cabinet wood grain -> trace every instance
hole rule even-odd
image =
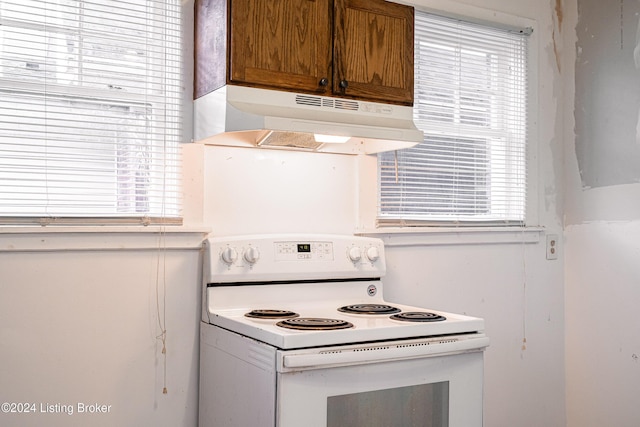
[[[327,88],[320,85],[321,79],[330,77],[330,45],[331,41],[330,4],[329,0],[233,0],[231,10],[231,47],[230,81],[234,83],[264,86],[290,90],[326,92]]]
[[[335,0],[335,35],[334,46],[333,89],[335,93],[342,93],[351,97],[403,103],[410,105],[413,103],[413,84],[414,60],[413,56],[414,10],[410,7],[383,1],[357,0]],[[344,81],[348,82],[346,90],[339,84]]]
[[[195,0],[196,40],[194,97],[199,97],[226,84],[233,84],[362,100],[409,105],[413,104],[413,8],[381,0]]]

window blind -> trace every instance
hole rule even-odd
[[[180,167],[179,144],[181,137],[181,47],[180,2],[175,0],[1,0],[0,5],[0,223],[44,223],[68,220],[73,223],[129,223],[180,222]]]
[[[416,11],[415,40],[415,83],[414,122],[425,134],[424,141],[413,148],[378,154],[379,205],[378,224],[423,225],[430,222],[468,224],[523,223],[526,203],[527,75],[527,51],[529,30],[514,31],[482,25]]]

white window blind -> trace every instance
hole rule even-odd
[[[508,30],[471,23],[416,11],[415,40],[415,86],[414,121],[425,134],[425,140],[414,148],[379,154],[379,202],[378,223],[384,225],[423,225],[428,222],[451,224],[520,224],[524,222],[526,193],[527,81],[527,50],[529,30]]]
[[[179,144],[181,137],[181,37],[179,0],[1,0],[0,5],[0,223],[48,222],[95,223],[174,223],[180,221]]]

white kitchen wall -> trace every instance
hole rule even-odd
[[[391,300],[410,303],[483,317],[491,344],[485,354],[485,426],[564,426],[564,368],[563,361],[564,322],[561,260],[547,261],[543,244],[510,243],[504,244],[397,246],[387,250],[388,271],[385,292]]]
[[[566,237],[567,329],[566,333],[567,413],[569,427],[593,427],[605,425],[620,427],[635,427],[640,425],[640,409],[637,398],[640,394],[640,321],[638,315],[638,304],[640,297],[640,220],[620,222],[603,219],[590,223],[567,226]]]
[[[186,197],[195,205],[191,209],[192,221],[211,226],[215,235],[230,235],[277,232],[306,232],[352,234],[357,216],[357,182],[356,157],[352,156],[277,150],[213,146],[193,144],[184,148],[188,179],[195,184]],[[193,190],[205,195],[202,200]]]
[[[640,323],[637,306],[640,298],[640,153],[638,120],[640,108],[640,74],[638,2],[606,2],[570,0],[566,2],[565,64],[566,75],[565,134],[566,227],[565,235],[567,418],[569,427],[592,427],[604,425],[620,427],[634,427],[640,425],[640,408],[637,397],[640,393]]]
[[[0,236],[0,403],[27,404],[27,412],[5,413],[5,406],[0,413],[0,425],[9,427],[38,426],[196,426],[197,410],[201,255],[198,243],[205,234],[196,234],[184,242],[176,243],[174,237],[157,235],[136,238],[96,233],[83,234],[73,233],[19,234],[5,229]],[[161,341],[157,338],[161,333],[160,320],[166,330],[166,380],[167,394],[163,394],[165,367]],[[24,407],[15,406],[8,408],[23,412]],[[92,407],[106,412],[88,412]],[[150,239],[148,246],[139,244]]]

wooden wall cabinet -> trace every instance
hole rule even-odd
[[[196,0],[195,80],[194,97],[199,97],[226,84],[232,84],[405,105],[413,105],[413,50],[414,11],[412,7],[380,0]]]

